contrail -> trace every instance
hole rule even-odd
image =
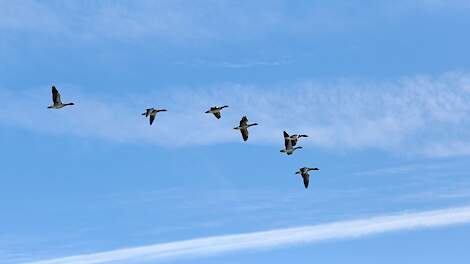
[[[221,254],[227,252],[246,250],[267,249],[291,245],[318,242],[337,239],[350,239],[388,232],[431,228],[470,223],[470,207],[460,207],[414,213],[406,213],[373,217],[361,219],[334,222],[316,225],[240,234],[217,236],[150,245],[141,247],[129,248],[97,253],[82,255],[78,255],[28,263],[32,264],[88,264],[95,263],[132,262],[155,261],[170,258],[203,256]]]

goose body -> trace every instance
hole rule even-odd
[[[145,117],[149,117],[149,121],[150,125],[152,125],[155,119],[158,112],[163,112],[168,110],[164,109],[161,109],[149,108],[143,113],[141,114],[145,116]]]
[[[74,103],[62,103],[60,94],[54,85],[53,85],[51,89],[52,91],[52,98],[53,104],[47,107],[50,109],[59,109],[65,107],[65,106],[74,105]]]
[[[242,137],[245,142],[248,140],[248,135],[249,135],[248,131],[248,127],[253,126],[259,125],[257,123],[249,124],[248,125],[248,120],[246,116],[243,116],[241,120],[240,121],[239,126],[238,126],[233,129],[240,130]]]
[[[304,186],[307,190],[309,184],[309,180],[310,174],[309,176],[309,171],[315,170],[319,170],[319,168],[314,168],[302,167],[304,168],[300,168],[299,171],[296,172],[296,174],[300,174],[303,179],[304,185]]]
[[[285,153],[288,155],[294,154],[293,153],[294,151],[298,149],[302,149],[302,146],[294,147],[294,141],[291,137],[293,136],[289,136],[289,134],[285,131],[283,132],[285,143],[285,149],[280,150],[280,152]]]
[[[227,108],[229,106],[226,105],[222,106],[218,107],[220,106],[209,107],[211,108],[204,113],[211,113],[218,119],[222,118],[221,117],[221,111],[223,108]]]

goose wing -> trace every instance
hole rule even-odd
[[[150,125],[152,125],[156,117],[156,112],[153,112],[149,114],[149,119]]]
[[[283,133],[285,141],[285,148],[287,149],[292,148],[292,142],[290,138],[288,133],[285,130]]]
[[[219,112],[213,112],[213,115],[218,119],[222,118],[221,117],[221,113]]]
[[[61,102],[61,98],[60,94],[54,85],[53,87],[52,85],[52,99],[54,104],[59,104],[63,103]]]
[[[309,184],[309,175],[307,174],[302,174],[302,176],[305,188],[307,189]]]
[[[248,129],[244,128],[246,129],[240,129],[242,136],[244,141],[247,141],[248,140],[249,132],[248,134]]]

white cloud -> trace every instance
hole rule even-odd
[[[210,237],[158,244],[147,246],[110,251],[34,262],[29,264],[77,264],[110,263],[122,261],[140,262],[161,260],[169,258],[193,257],[220,254],[227,252],[246,250],[267,249],[291,245],[318,242],[339,239],[350,239],[389,232],[430,228],[470,223],[470,207],[461,207],[448,209],[374,217],[363,219],[329,223],[317,225],[240,234]]]
[[[469,75],[452,73],[436,78],[421,76],[385,82],[355,81],[340,81],[329,83],[319,83],[309,81],[266,87],[228,84],[202,88],[174,88],[144,96],[138,95],[104,96],[80,93],[79,89],[69,86],[58,86],[62,91],[64,101],[74,100],[76,106],[57,111],[44,108],[50,103],[50,87],[18,92],[0,89],[2,109],[0,113],[0,124],[50,133],[99,138],[128,143],[147,143],[165,146],[182,146],[216,144],[240,141],[240,134],[232,129],[238,122],[241,116],[246,114],[250,120],[261,124],[251,130],[249,143],[282,145],[281,133],[285,129],[292,133],[305,133],[311,136],[301,143],[327,149],[341,150],[362,149],[376,149],[411,155],[418,154],[437,157],[470,154],[470,145],[457,143],[470,141],[470,94],[467,83]],[[169,110],[158,117],[154,126],[149,127],[147,121],[140,114],[147,106],[164,107]],[[227,104],[231,106],[224,111],[221,121],[212,116],[202,113],[213,104]],[[24,106],[28,106],[26,115]]]

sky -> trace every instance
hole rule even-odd
[[[331,1],[233,1],[223,0],[177,1],[62,1],[0,0],[0,212],[0,263],[72,264],[95,263],[308,263],[465,263],[470,257],[468,250],[470,226],[470,79],[470,35],[470,4],[463,0]],[[308,134],[293,155],[282,154],[284,129],[291,134]],[[245,143],[234,128],[244,114],[259,126],[250,128],[250,139]],[[72,102],[76,105],[51,111],[51,84],[60,90],[63,102]],[[310,186],[306,190],[296,172],[302,166],[321,168],[311,173]],[[166,108],[151,127],[141,114],[148,107]],[[219,120],[203,112],[213,105],[229,105]]]

